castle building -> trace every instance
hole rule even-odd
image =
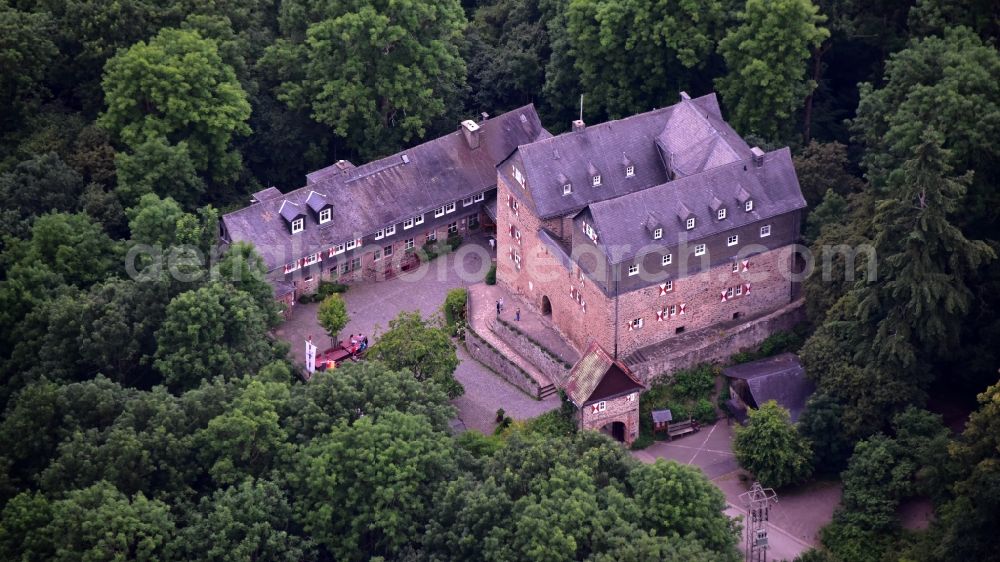
[[[305,186],[284,194],[273,186],[254,194],[250,205],[225,215],[221,221],[222,242],[250,241],[262,257],[277,299],[290,307],[299,295],[315,291],[321,279],[346,283],[389,278],[415,264],[414,250],[422,245],[454,235],[465,235],[487,219],[487,207],[495,204],[496,166],[520,145],[551,136],[542,126],[532,104],[495,117],[463,121],[455,132],[360,166],[342,160],[331,166],[308,174]]]
[[[522,144],[497,166],[497,283],[518,294],[547,315],[562,334],[583,350],[595,342],[614,357],[667,341],[683,333],[745,320],[780,308],[792,301],[801,216],[805,206],[788,148],[767,152],[749,146],[723,119],[714,93],[693,100],[682,92],[679,104],[590,127],[576,120],[570,132]]]

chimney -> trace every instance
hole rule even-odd
[[[764,160],[764,153],[759,147],[755,146],[751,148],[752,157],[755,167],[759,168],[763,166]]]
[[[691,99],[690,95],[686,92],[685,91],[681,91],[680,93],[680,97],[681,101],[688,101]]]
[[[482,112],[481,114],[481,118],[480,123],[487,121],[489,118],[489,114],[486,112]]]
[[[584,130],[586,126],[583,120],[581,119],[579,120],[574,120],[572,123],[572,132],[579,132]]]
[[[475,149],[479,147],[480,141],[479,125],[475,122],[471,120],[466,120],[461,123],[460,128],[463,132],[466,141],[470,149]]]

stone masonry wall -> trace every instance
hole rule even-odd
[[[639,394],[638,392],[605,401],[606,407],[604,411],[593,412],[593,407],[589,403],[579,410],[579,424],[582,429],[597,430],[610,423],[621,422],[625,424],[625,442],[630,445],[638,436],[639,428]]]
[[[505,380],[530,395],[537,398],[540,394],[539,384],[517,365],[504,356],[483,339],[469,326],[466,330],[466,337],[465,342],[466,348],[472,357],[495,372]]]
[[[530,339],[524,334],[512,328],[503,322],[492,320],[488,323],[491,330],[499,337],[517,351],[519,355],[530,362],[552,381],[558,387],[563,387],[569,375],[572,366],[567,367],[561,359],[557,358]]]
[[[711,328],[695,333],[684,339],[684,345],[665,346],[663,350],[641,362],[625,361],[633,372],[648,385],[660,376],[707,362],[724,361],[737,352],[755,348],[769,336],[779,331],[786,331],[805,320],[804,300],[798,300],[766,315],[727,329],[716,330]]]

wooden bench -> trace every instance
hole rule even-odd
[[[668,436],[671,440],[676,437],[699,431],[700,430],[700,426],[697,421],[690,419],[686,421],[675,422],[670,423],[667,429]]]

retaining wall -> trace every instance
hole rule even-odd
[[[499,338],[516,350],[519,355],[528,361],[551,380],[558,387],[563,387],[567,381],[572,365],[568,366],[552,352],[535,342],[525,334],[501,321],[489,321],[489,327]]]
[[[538,383],[519,366],[506,357],[490,344],[479,336],[470,325],[466,329],[465,344],[467,350],[472,357],[495,372],[505,380],[531,396],[537,398],[541,395]]]

